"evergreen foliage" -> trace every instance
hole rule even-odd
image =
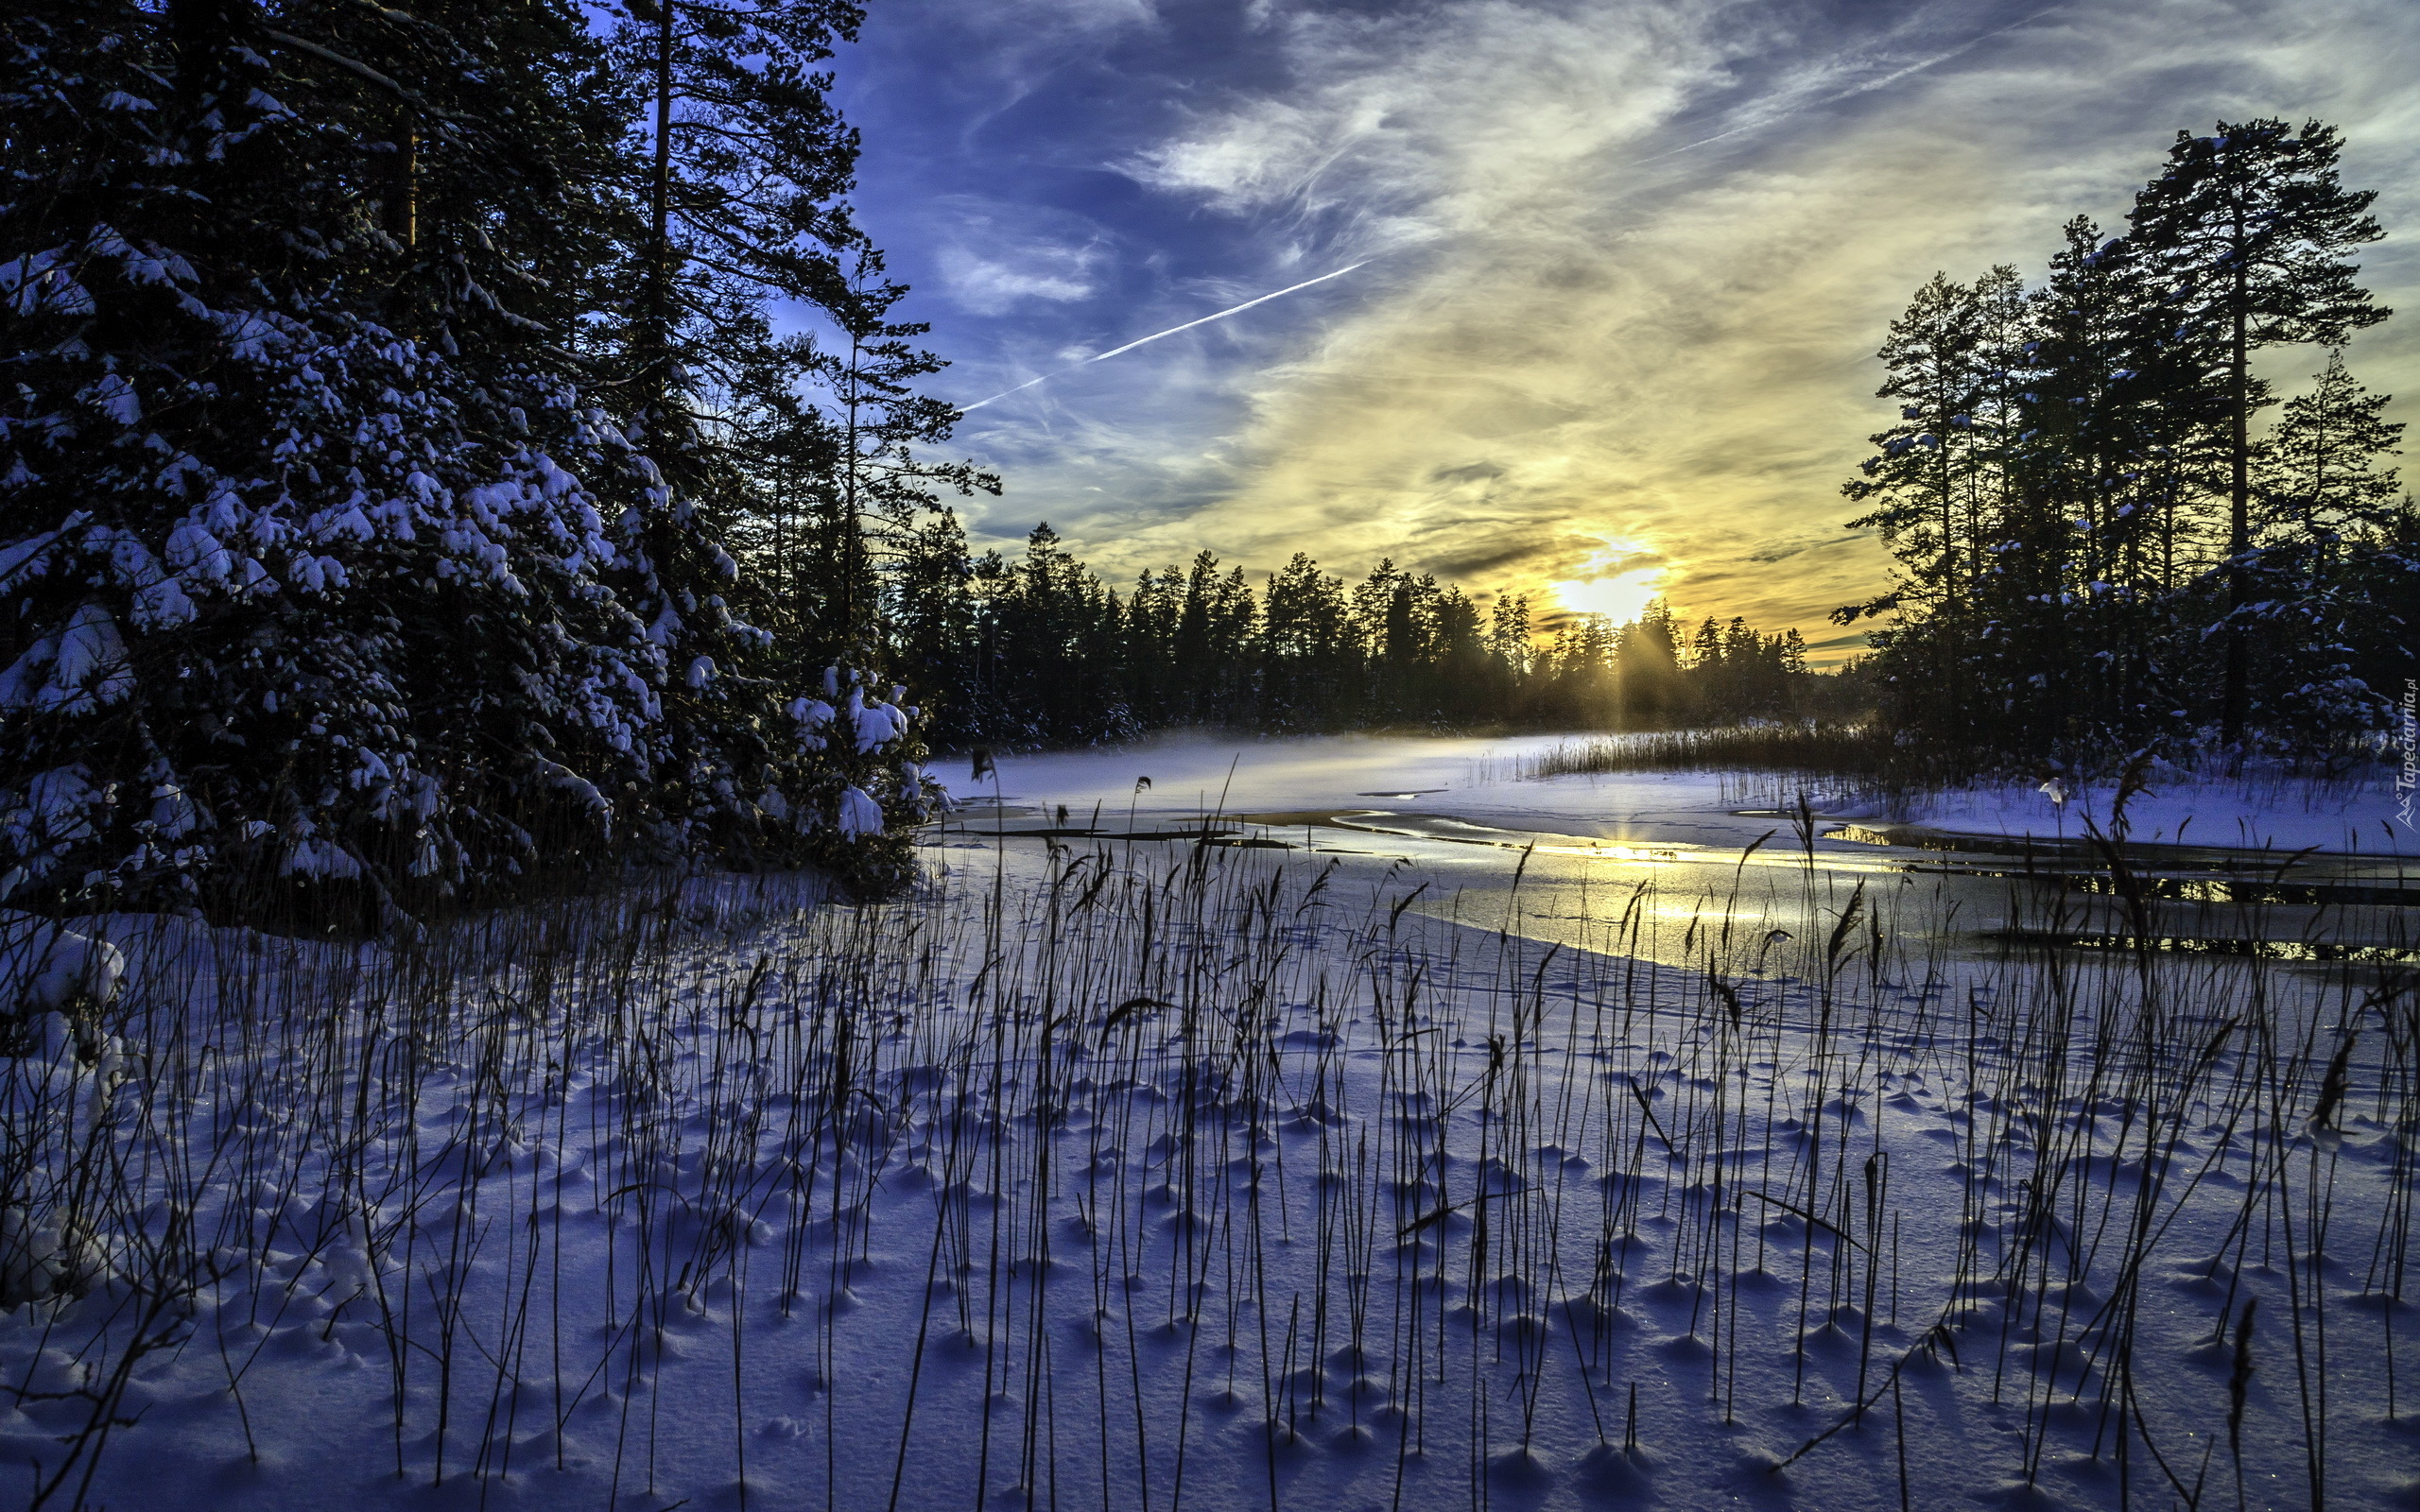
[[[604,45],[575,8],[546,0],[429,0],[406,8],[298,0],[27,0],[0,24],[0,106],[8,180],[0,210],[0,343],[12,368],[0,422],[0,892],[15,902],[182,903],[276,892],[373,921],[437,898],[518,890],[542,870],[701,854],[765,864],[815,858],[873,885],[898,875],[906,846],[884,818],[919,816],[928,798],[908,716],[867,665],[804,662],[741,612],[762,601],[723,542],[779,514],[771,481],[816,499],[846,496],[863,464],[834,420],[872,382],[916,423],[879,432],[888,457],[943,430],[898,387],[924,370],[844,204],[855,146],[812,68],[856,23],[851,8],[798,3],[646,10]],[[799,300],[842,333],[852,359],[769,333],[768,301]]]
[[[1761,636],[1738,619],[1685,630],[1660,601],[1628,627],[1592,616],[1564,617],[1540,648],[1526,596],[1503,593],[1485,612],[1462,589],[1382,563],[1353,584],[1299,553],[1257,586],[1205,550],[1185,566],[1148,570],[1122,594],[1072,558],[1046,523],[1032,531],[1022,558],[971,557],[955,516],[944,511],[922,528],[885,582],[888,657],[930,713],[932,739],[951,747],[1033,747],[1104,743],[1171,726],[1219,726],[1284,734],[1367,729],[1664,729],[1698,722],[1853,716],[1862,712],[1862,680],[1809,672],[1798,631]]]
[[[2391,714],[2385,696],[2411,672],[2402,630],[2415,594],[2414,510],[2387,464],[2401,433],[2343,366],[2341,344],[2388,316],[2359,284],[2348,252],[2383,233],[2366,213],[2373,194],[2342,187],[2333,129],[2260,120],[2179,135],[2161,174],[2138,196],[2125,234],[2111,238],[2079,216],[2035,288],[2005,266],[1966,285],[1938,274],[1918,292],[1879,352],[1899,421],[1871,438],[1877,452],[1842,491],[1870,507],[1851,527],[1879,529],[1898,558],[1890,591],[1834,618],[1888,617],[1872,668],[1898,728],[1942,747],[2036,760],[2095,759],[2116,752],[2215,745],[2331,757],[2358,751]],[[2276,400],[2250,359],[2281,344],[2329,349],[2312,390],[2289,402],[2265,436],[2253,419]]]

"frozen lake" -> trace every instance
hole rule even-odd
[[[973,782],[959,762],[937,767],[962,808],[948,845],[1200,833],[1340,858],[1350,868],[1411,863],[1429,885],[1410,908],[1550,942],[1588,944],[1587,929],[1648,885],[1647,908],[1670,920],[1744,913],[1798,930],[1862,883],[1868,906],[1958,954],[1991,948],[2012,932],[2097,941],[2132,930],[2085,824],[2107,825],[2107,790],[2086,790],[2058,804],[2028,785],[1940,795],[1900,824],[1871,804],[1815,806],[1809,832],[1789,810],[1796,790],[1824,784],[1778,773],[1638,772],[1529,778],[1524,767],[1583,737],[1539,735],[1494,738],[1357,736],[1249,740],[1200,734],[1105,749],[1001,756],[994,778]],[[2287,958],[2407,960],[2420,885],[2406,885],[2415,843],[2388,787],[2339,789],[2275,779],[2159,782],[2132,803],[2131,868],[2139,879],[2151,934],[2164,940],[2227,951],[2266,946]]]

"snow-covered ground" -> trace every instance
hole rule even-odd
[[[2273,773],[2230,777],[2174,772],[2153,775],[2147,790],[2131,798],[2122,813],[2131,837],[2138,842],[2273,851],[2288,854],[2307,849],[2332,854],[2399,857],[2420,856],[2420,839],[2391,780],[2330,782]],[[2105,782],[2084,784],[2010,784],[1953,792],[1928,801],[1910,816],[1914,822],[1950,833],[2076,839],[2087,833],[2087,821],[2108,832],[2117,784]]]
[[[1801,1506],[1858,1512],[1968,1499],[2051,1506],[2408,1506],[2420,1482],[2407,1264],[2420,1152],[2420,1019],[2377,972],[2180,955],[2149,971],[2010,953],[1948,956],[1876,902],[1876,872],[1779,867],[1737,911],[1662,907],[1651,866],[1537,939],[1423,914],[1451,873],[1373,848],[1292,852],[986,838],[980,815],[927,852],[949,868],[925,898],[858,909],[743,882],[511,913],[399,951],[118,918],[79,925],[121,953],[81,952],[24,1055],[2,1062],[0,1457],[47,1506],[243,1507],[1270,1508]],[[1774,821],[1725,813],[1709,778],[1498,781],[1505,744],[1366,741],[1306,747],[1289,773],[1237,762],[1226,812],[1399,811],[1531,833],[1726,848],[1733,861]],[[1141,802],[1167,818],[1217,805],[1234,747],[1191,743],[1004,763],[1000,795],[1021,808]],[[1542,861],[1462,843],[1502,873]]]

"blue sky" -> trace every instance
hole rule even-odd
[[[2257,114],[2319,115],[2348,131],[2347,181],[2382,190],[2377,213],[2395,235],[2363,259],[2386,303],[2420,302],[2420,7],[2406,3],[1939,4],[1288,3],[1284,0],[873,0],[861,43],[841,60],[840,96],[866,137],[858,204],[949,368],[932,389],[967,404],[1076,363],[1083,365],[971,412],[957,443],[1007,479],[1005,495],[967,511],[977,537],[1010,543],[1045,519],[1113,581],[1207,547],[1258,574],[1300,549],[1352,576],[1384,557],[1465,584],[1616,611],[1657,591],[1691,615],[1713,612],[1824,636],[1824,611],[1873,590],[1884,567],[1879,543],[1846,531],[1838,487],[1866,453],[1882,327],[1936,267],[1968,278],[2001,261],[2035,276],[2072,213],[2116,222],[2177,129]],[[2420,390],[2420,309],[2362,335],[2348,359],[2374,388]],[[1085,357],[1357,262],[1355,271],[1096,364]],[[2281,380],[2317,369],[2317,352],[2279,356]]]

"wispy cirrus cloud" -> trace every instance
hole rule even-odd
[[[1115,258],[1115,248],[1104,231],[1082,216],[1061,211],[958,194],[938,200],[928,223],[943,289],[960,309],[982,317],[1007,314],[1030,301],[1063,303],[1085,300],[1100,293]]]
[[[1687,610],[1814,627],[1824,610],[1873,592],[1885,563],[1877,541],[1839,527],[1854,512],[1837,494],[1878,421],[1873,349],[1910,291],[1938,267],[1967,277],[2003,260],[2035,272],[2071,213],[2116,221],[2177,129],[2235,114],[2320,114],[2349,131],[2348,179],[2382,187],[2384,218],[2420,231],[2420,110],[2406,83],[2420,60],[2420,14],[2399,3],[2138,4],[1634,5],[1456,0],[1395,7],[1271,4],[1252,9],[1170,3],[1100,29],[1022,76],[1018,106],[991,113],[974,155],[1048,162],[1027,190],[1101,227],[1105,261],[1081,277],[1028,265],[1082,293],[1004,292],[990,324],[942,333],[971,401],[1056,368],[1068,348],[1097,352],[1364,258],[1347,277],[1034,387],[970,417],[963,437],[1007,471],[1011,488],[987,523],[1007,533],[1046,516],[1113,575],[1210,547],[1263,569],[1302,549],[1352,572],[1384,556],[1488,590],[1586,581],[1613,540],[1654,558],[1655,583]],[[2364,335],[2351,357],[2374,387],[2411,391],[2420,366],[2409,318]],[[2420,266],[2392,241],[2368,259],[2382,298],[2410,305]],[[1060,92],[1096,106],[1027,122]],[[1012,174],[985,193],[1014,199]]]

